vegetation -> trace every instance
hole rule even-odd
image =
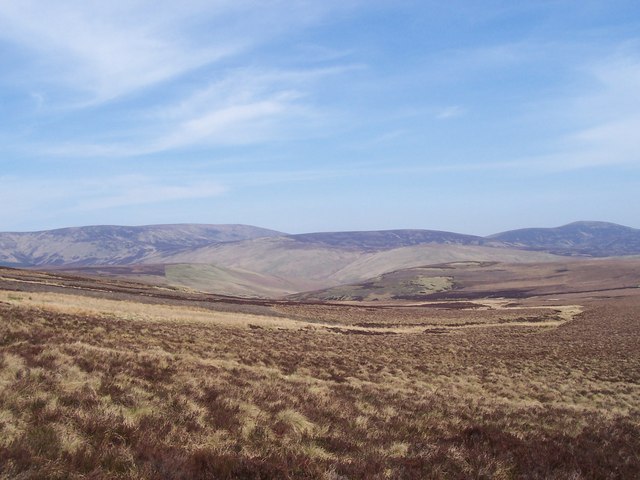
[[[430,294],[450,290],[453,286],[453,278],[444,276],[425,276],[408,270],[379,276],[360,284],[344,285],[327,289],[323,291],[292,295],[291,298],[303,299],[319,295],[323,300],[334,301],[388,301],[397,299],[412,298],[418,296],[426,296]]]
[[[0,478],[120,478],[143,479],[276,478],[361,479],[408,478],[638,478],[640,468],[640,298],[630,297],[586,303],[581,314],[572,306],[505,308],[505,304],[486,304],[478,308],[455,308],[443,303],[433,307],[395,308],[329,305],[282,304],[256,311],[242,304],[229,311],[229,305],[138,297],[106,298],[106,293],[40,291],[15,284],[11,288],[25,291],[0,291]]]

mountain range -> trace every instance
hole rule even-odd
[[[640,230],[605,222],[577,222],[557,228],[532,228],[509,231],[484,237],[432,230],[400,230],[353,232],[328,232],[290,235],[282,232],[245,225],[208,225],[186,224],[131,227],[119,226],[96,226],[67,228],[40,232],[0,233],[0,265],[8,266],[64,269],[98,275],[129,276],[138,279],[234,295],[277,296],[359,282],[398,270],[442,263],[468,261],[515,263],[551,262],[568,257],[602,257],[640,254]]]

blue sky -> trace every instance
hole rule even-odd
[[[31,1],[0,0],[0,211],[0,231],[32,230],[92,224],[209,223],[246,223],[294,233],[310,231],[421,228],[485,234],[527,226],[556,226],[576,220],[607,220],[640,228],[640,4],[636,1],[490,1],[335,0],[311,1],[191,0]]]

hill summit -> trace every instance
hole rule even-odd
[[[509,231],[489,236],[490,240],[496,240],[506,246],[531,250],[544,251],[561,255],[578,255],[598,257],[605,256],[616,256],[640,254],[640,230],[608,222],[580,221],[553,228],[529,228]]]

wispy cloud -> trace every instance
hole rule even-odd
[[[241,54],[254,45],[287,29],[308,25],[334,10],[346,7],[332,0],[316,5],[309,1],[279,2],[259,2],[247,0],[217,0],[213,1],[193,0],[177,3],[166,0],[153,1],[149,0],[97,2],[70,0],[59,2],[28,0],[18,2],[2,0],[0,4],[0,37],[31,51],[33,55],[30,67],[41,84],[54,83],[67,86],[75,97],[75,106],[99,104],[159,83],[228,57]]]
[[[200,143],[204,141],[214,144],[241,144],[252,143],[261,139],[268,135],[274,118],[291,112],[286,112],[287,108],[291,108],[285,96],[241,105],[236,105],[206,113],[201,116],[183,121],[175,132],[159,141],[150,147],[155,151],[161,151]]]
[[[460,117],[466,115],[466,110],[464,107],[457,105],[453,105],[444,108],[437,112],[436,118],[443,120],[451,119]]]
[[[14,207],[0,215],[0,222],[6,218],[16,218],[28,212],[34,216],[46,216],[53,211],[60,215],[75,211],[97,213],[102,210],[142,205],[163,204],[178,201],[219,197],[227,192],[228,188],[218,180],[207,178],[177,178],[171,181],[164,178],[147,175],[114,175],[101,178],[85,177],[74,179],[57,179],[55,188],[51,188],[51,181],[39,179],[25,179],[12,176],[1,176],[0,182],[3,186],[0,192],[0,202],[6,205],[10,204]],[[43,210],[35,206],[46,204],[50,207]]]
[[[245,145],[272,138],[278,121],[292,115],[295,107],[287,103],[284,98],[275,98],[213,110],[191,118],[181,119],[171,123],[169,127],[164,124],[154,128],[147,125],[142,133],[145,137],[132,142],[94,143],[66,142],[42,145],[38,148],[42,154],[64,158],[76,157],[81,158],[120,158],[147,155],[183,148],[203,145],[211,147],[229,145]]]
[[[307,135],[318,126],[316,120],[320,117],[319,109],[309,97],[314,88],[327,77],[343,75],[361,67],[357,65],[340,65],[335,67],[300,69],[243,69],[228,71],[222,79],[197,90],[190,95],[174,103],[153,110],[146,115],[146,121],[160,120],[160,125],[168,125],[169,133],[162,132],[159,138],[150,140],[146,147],[149,152],[156,152],[194,145],[243,145],[271,139],[277,139],[304,130],[301,125],[308,124]]]
[[[211,198],[219,196],[226,192],[227,188],[218,182],[209,180],[190,180],[171,183],[150,177],[136,175],[115,177],[99,184],[93,181],[85,181],[85,194],[89,197],[77,205],[73,210],[90,211],[140,205],[159,204],[184,200]]]
[[[544,113],[548,116],[555,116],[567,122],[568,132],[555,141],[553,152],[546,155],[524,159],[520,162],[523,166],[528,164],[553,171],[569,170],[620,165],[625,166],[640,166],[640,158],[637,154],[640,150],[640,86],[640,57],[625,53],[602,59],[597,59],[582,67],[583,81],[587,86],[581,92],[545,105],[549,111]]]
[[[303,93],[329,77],[347,74],[363,68],[363,66],[351,63],[319,68],[310,67],[305,69],[282,68],[278,69],[261,67],[231,69],[220,72],[217,79],[205,85],[195,89],[188,94],[174,102],[149,110],[148,118],[175,119],[196,116],[213,108],[227,107],[236,104],[241,104],[277,94],[286,94],[290,96],[303,96]]]
[[[246,145],[271,140],[279,140],[296,135],[318,135],[322,108],[315,106],[308,96],[314,85],[329,76],[343,75],[359,66],[346,65],[330,68],[299,70],[267,70],[245,69],[227,72],[222,79],[191,92],[186,96],[153,108],[135,113],[132,126],[124,125],[118,134],[122,139],[106,142],[58,141],[42,144],[36,147],[41,154],[65,158],[126,157],[147,155],[197,146],[213,147],[235,145]]]
[[[271,65],[250,53],[284,34],[315,24],[330,14],[352,9],[360,0],[315,2],[308,0],[261,2],[253,0],[188,0],[179,4],[167,0],[153,1],[149,0],[98,2],[71,0],[60,2],[0,0],[0,38],[21,48],[21,62],[11,64],[0,77],[12,77],[17,90],[27,91],[36,115],[48,115],[46,122],[58,121],[56,115],[65,115],[64,122],[74,121],[74,113],[80,116],[84,110],[93,111],[95,120],[115,100],[131,97],[107,130],[85,125],[54,136],[43,135],[23,145],[34,154],[57,157],[109,158],[147,155],[196,146],[244,145],[296,135],[304,130],[317,133],[322,109],[313,104],[312,92],[323,78],[347,74],[362,65],[345,63],[348,52],[305,43],[304,49],[317,55],[313,62],[308,58],[296,67]],[[293,48],[292,59],[301,52]],[[39,133],[29,128],[30,135]]]
[[[43,78],[68,87],[75,95],[74,103],[95,104],[110,100],[147,86],[166,80],[235,52],[242,46],[234,40],[220,45],[199,45],[190,41],[189,37],[180,36],[180,29],[188,25],[171,23],[168,17],[180,13],[165,2],[153,5],[147,2],[42,2],[26,0],[20,2],[4,1],[0,3],[0,36],[30,49],[35,54],[32,66],[47,75],[38,81],[44,84]]]

